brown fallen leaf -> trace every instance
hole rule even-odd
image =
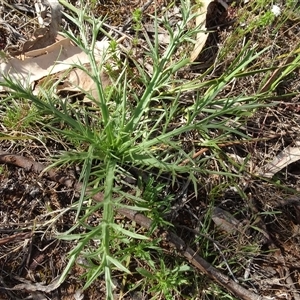
[[[66,79],[70,84],[70,88],[65,88],[61,90],[67,91],[70,90],[74,91],[74,89],[78,88],[78,92],[84,91],[90,94],[93,98],[97,99],[98,97],[97,87],[96,83],[92,80],[91,81],[91,77],[87,75],[87,73],[82,70],[77,68],[73,68],[68,75]],[[100,73],[100,78],[102,85],[103,89],[111,84],[111,81],[108,75],[104,71]]]
[[[48,29],[44,28],[38,28],[34,33],[34,40],[30,40],[25,42],[21,50],[12,52],[10,54],[14,56],[20,55],[22,53],[28,52],[28,51],[37,49],[44,48],[56,42],[56,37],[60,26],[61,20],[61,9],[62,9],[58,1],[59,0],[47,0],[51,9],[51,22]]]
[[[89,59],[88,55],[70,41],[69,39],[65,38],[48,47],[42,49],[31,51],[25,55],[30,57],[28,57],[23,60],[17,58],[13,58],[0,64],[0,81],[5,81],[4,78],[8,76],[13,80],[18,80],[24,87],[32,86],[32,84],[47,76],[61,72],[65,72],[72,69],[74,64],[84,65],[89,63]],[[109,41],[102,41],[96,43],[94,51],[95,58],[101,65],[107,58],[106,53],[109,46]],[[0,92],[10,89],[0,86]]]
[[[203,48],[206,42],[208,35],[207,31],[206,30],[206,21],[207,11],[209,4],[213,1],[211,0],[202,0],[201,3],[202,5],[198,8],[197,12],[197,16],[195,20],[197,28],[199,25],[199,31],[197,34],[196,38],[196,42],[194,46],[194,48],[190,56],[190,58],[191,62],[195,61],[199,55]]]
[[[292,163],[297,161],[300,160],[300,142],[296,142],[296,147],[289,146],[287,147],[272,160],[271,162],[264,166],[258,171],[258,175],[267,178],[272,178],[274,175],[285,167]]]
[[[212,219],[216,226],[220,229],[227,232],[228,233],[233,234],[237,232],[239,227],[240,223],[235,217],[228,212],[218,207],[214,207],[212,211]]]
[[[10,290],[25,290],[29,292],[34,292],[38,291],[42,292],[49,293],[58,288],[61,284],[59,281],[60,277],[61,276],[58,276],[53,280],[51,284],[47,285],[45,285],[41,283],[32,283],[32,282],[18,276],[15,276],[15,280],[16,279],[19,281],[23,282],[22,284],[18,284],[13,287],[14,288],[6,288],[6,287],[3,289]]]
[[[225,0],[201,0],[201,2],[197,11],[197,16],[195,20],[196,22],[196,27],[199,27],[199,31],[197,34],[196,38],[196,42],[194,46],[194,48],[190,56],[190,58],[191,62],[195,61],[199,55],[205,45],[209,33],[207,32],[206,23],[208,15],[212,15],[212,12],[209,12],[209,7],[212,2],[217,2],[223,6],[225,10],[228,10],[228,5]]]

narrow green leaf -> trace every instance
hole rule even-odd
[[[114,258],[110,256],[107,256],[106,259],[111,263],[118,268],[118,270],[122,271],[128,274],[131,274],[131,272],[117,260]]]
[[[111,227],[115,229],[117,231],[124,234],[124,235],[137,239],[146,240],[150,239],[149,238],[143,235],[135,233],[131,231],[125,229],[120,226],[121,225],[116,224],[112,224]]]

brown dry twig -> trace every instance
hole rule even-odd
[[[0,246],[4,244],[11,243],[9,242],[14,242],[18,240],[22,240],[32,237],[32,233],[30,232],[27,232],[23,233],[19,233],[3,238],[0,239]]]
[[[186,244],[182,239],[172,232],[167,230],[160,230],[167,241],[176,248],[176,250],[184,256],[187,260],[204,274],[225,288],[225,289],[241,299],[246,300],[267,300],[267,298],[258,295],[248,290],[227,276],[222,273],[201,257],[192,249],[186,245]],[[11,154],[0,150],[0,163],[12,164],[14,165],[47,177],[52,180],[80,192],[82,187],[82,183],[77,183],[72,179],[53,170],[43,171],[47,168],[44,165],[22,156]],[[134,210],[126,208],[120,208],[116,211],[122,214],[133,221],[149,230],[152,224],[152,220]],[[103,193],[99,193],[91,197],[96,201],[103,201]]]
[[[52,169],[45,171],[47,168],[43,164],[36,162],[31,159],[27,158],[23,156],[11,154],[0,150],[0,163],[12,164],[13,165],[24,168],[27,171],[31,171],[37,174],[42,175],[48,178],[53,181],[63,185],[68,188],[72,188],[76,191],[81,191],[83,184],[76,182],[76,180],[64,174],[57,172]],[[98,193],[92,197],[96,201],[103,201],[103,193]]]

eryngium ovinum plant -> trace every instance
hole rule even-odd
[[[144,60],[153,67],[152,73],[127,53],[120,58],[116,42],[112,40],[108,52],[109,60],[100,64],[95,58],[94,49],[97,37],[105,32],[104,21],[89,17],[86,9],[76,10],[77,17],[66,15],[80,30],[80,35],[76,36],[71,32],[63,33],[68,37],[89,56],[90,66],[77,64],[72,66],[84,71],[96,85],[96,95],[83,90],[91,104],[79,106],[56,95],[52,88],[43,89],[38,96],[15,80],[8,78],[0,84],[11,89],[10,97],[27,99],[31,101],[45,118],[43,126],[59,135],[72,146],[69,150],[54,158],[52,166],[77,164],[81,166],[80,180],[83,184],[80,198],[74,205],[77,211],[76,223],[66,232],[59,235],[61,239],[72,241],[76,244],[69,254],[69,260],[61,278],[62,282],[78,258],[85,262],[86,270],[86,282],[84,288],[88,287],[101,275],[105,277],[107,299],[113,299],[113,288],[112,273],[115,269],[121,272],[130,273],[128,266],[129,253],[134,254],[134,248],[126,252],[126,245],[148,239],[147,234],[136,233],[133,228],[124,228],[115,222],[116,209],[124,206],[149,213],[157,208],[151,206],[152,201],[144,201],[142,192],[135,186],[125,190],[115,182],[129,175],[125,172],[130,166],[154,176],[158,182],[161,175],[168,174],[171,184],[175,182],[177,177],[183,175],[192,183],[197,191],[197,183],[200,177],[215,172],[209,168],[210,160],[218,161],[218,142],[227,140],[232,135],[244,135],[236,129],[238,124],[258,106],[258,95],[223,98],[218,95],[234,78],[246,76],[247,65],[257,58],[264,51],[258,52],[249,46],[245,46],[239,55],[219,77],[209,81],[204,81],[204,75],[190,81],[181,80],[178,72],[189,65],[188,45],[192,43],[198,29],[191,26],[195,17],[190,1],[182,1],[180,6],[182,20],[173,28],[165,17],[162,21],[154,18],[156,31],[153,38],[145,37],[148,49],[144,54]],[[211,147],[210,156],[193,159],[194,150],[183,147],[183,140],[195,135],[199,138],[196,147]],[[158,21],[168,32],[171,41],[164,49],[160,48],[157,31]],[[98,226],[89,225],[87,219],[97,211],[102,211]],[[104,89],[101,82],[101,73],[106,70],[111,77],[112,83]],[[102,191],[104,195],[103,201],[98,203],[90,202],[92,195]],[[220,174],[231,176],[220,161]],[[92,27],[92,32],[86,32],[86,28]],[[134,67],[136,77],[131,75]],[[165,201],[170,201],[171,197],[166,196]],[[154,241],[147,244],[149,249]]]

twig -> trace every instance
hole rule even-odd
[[[205,274],[222,286],[228,291],[243,300],[267,300],[267,298],[259,296],[243,287],[222,273],[201,257],[192,249],[186,245],[186,244],[182,239],[172,232],[167,230],[161,230],[165,239],[177,249],[187,260],[204,274]],[[54,181],[64,185],[69,188],[73,186],[76,191],[81,191],[82,183],[76,183],[74,180],[67,176],[62,175],[51,169],[44,172],[46,168],[45,166],[28,158],[18,155],[10,154],[0,150],[0,163],[9,163],[24,168],[29,171],[37,173],[47,177]],[[133,221],[149,230],[152,224],[152,220],[134,210],[126,208],[120,208],[116,211],[122,214]],[[104,197],[102,193],[99,193],[91,197],[97,201],[102,201]]]
[[[82,183],[76,182],[76,180],[67,175],[63,174],[52,169],[47,170],[46,166],[40,163],[36,162],[29,158],[22,156],[8,153],[0,150],[0,163],[12,164],[16,166],[21,167],[28,171],[31,171],[41,176],[45,176],[51,180],[63,185],[68,188],[71,188],[77,191],[82,191]],[[104,196],[103,197],[103,193],[100,192],[92,196],[95,201],[102,201]],[[87,194],[92,190],[87,189]]]
[[[5,244],[15,241],[20,240],[24,240],[29,238],[33,235],[32,234],[31,232],[26,232],[22,233],[19,233],[3,238],[0,239],[0,246],[4,244]]]
[[[286,278],[286,282],[289,286],[292,293],[294,297],[294,300],[300,300],[300,297],[298,292],[296,288],[295,287],[295,283],[292,279],[291,275],[288,270],[287,268],[284,268],[286,272],[287,276]]]

